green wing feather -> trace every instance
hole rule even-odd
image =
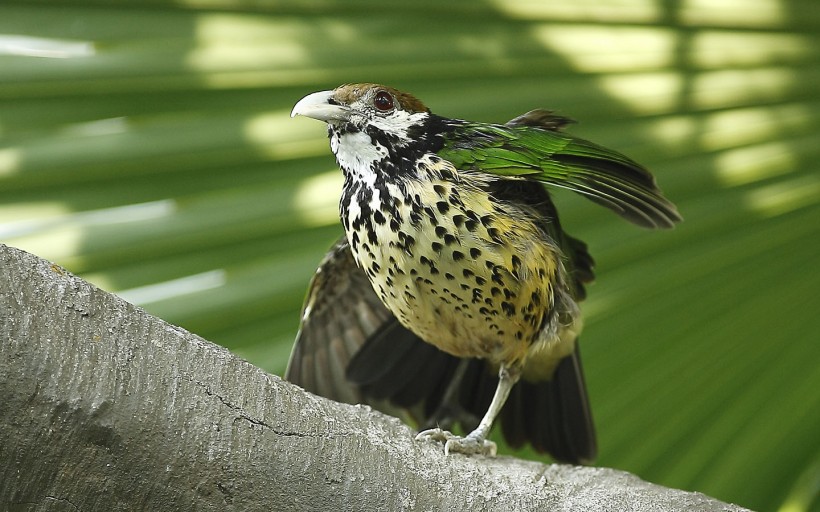
[[[537,180],[546,184],[575,191],[611,209],[629,221],[642,226],[654,228],[669,228],[681,219],[676,207],[663,196],[652,175],[644,167],[620,153],[559,131],[569,120],[552,115],[548,111],[536,110],[515,119],[506,125],[493,125],[466,123],[454,125],[451,133],[447,135],[445,147],[437,154],[453,163],[457,169],[478,171],[504,177]]]

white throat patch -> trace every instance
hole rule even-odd
[[[330,141],[331,149],[335,155],[340,166],[344,170],[365,181],[374,182],[367,178],[370,174],[375,181],[374,164],[386,157],[388,153],[386,148],[378,143],[374,145],[370,136],[362,132],[344,133],[340,136],[334,134]]]

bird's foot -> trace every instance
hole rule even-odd
[[[472,433],[464,437],[457,436],[448,431],[443,430],[439,428],[432,428],[421,432],[414,438],[418,441],[422,441],[443,442],[445,456],[451,453],[462,453],[468,455],[478,454],[490,456],[495,456],[497,451],[497,447],[495,443]]]

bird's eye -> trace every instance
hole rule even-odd
[[[376,109],[381,112],[388,112],[394,108],[394,101],[392,96],[389,92],[385,91],[378,91],[373,99],[373,103]]]

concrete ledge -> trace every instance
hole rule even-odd
[[[433,445],[415,443],[410,428],[367,407],[343,405],[316,397],[259,369],[219,347],[90,285],[58,266],[21,251],[0,244],[0,492],[0,510],[84,511],[141,510],[381,510],[385,510],[720,511],[746,510],[699,494],[655,486],[627,473],[610,469],[551,465],[505,457],[494,458],[452,456],[447,458]]]

